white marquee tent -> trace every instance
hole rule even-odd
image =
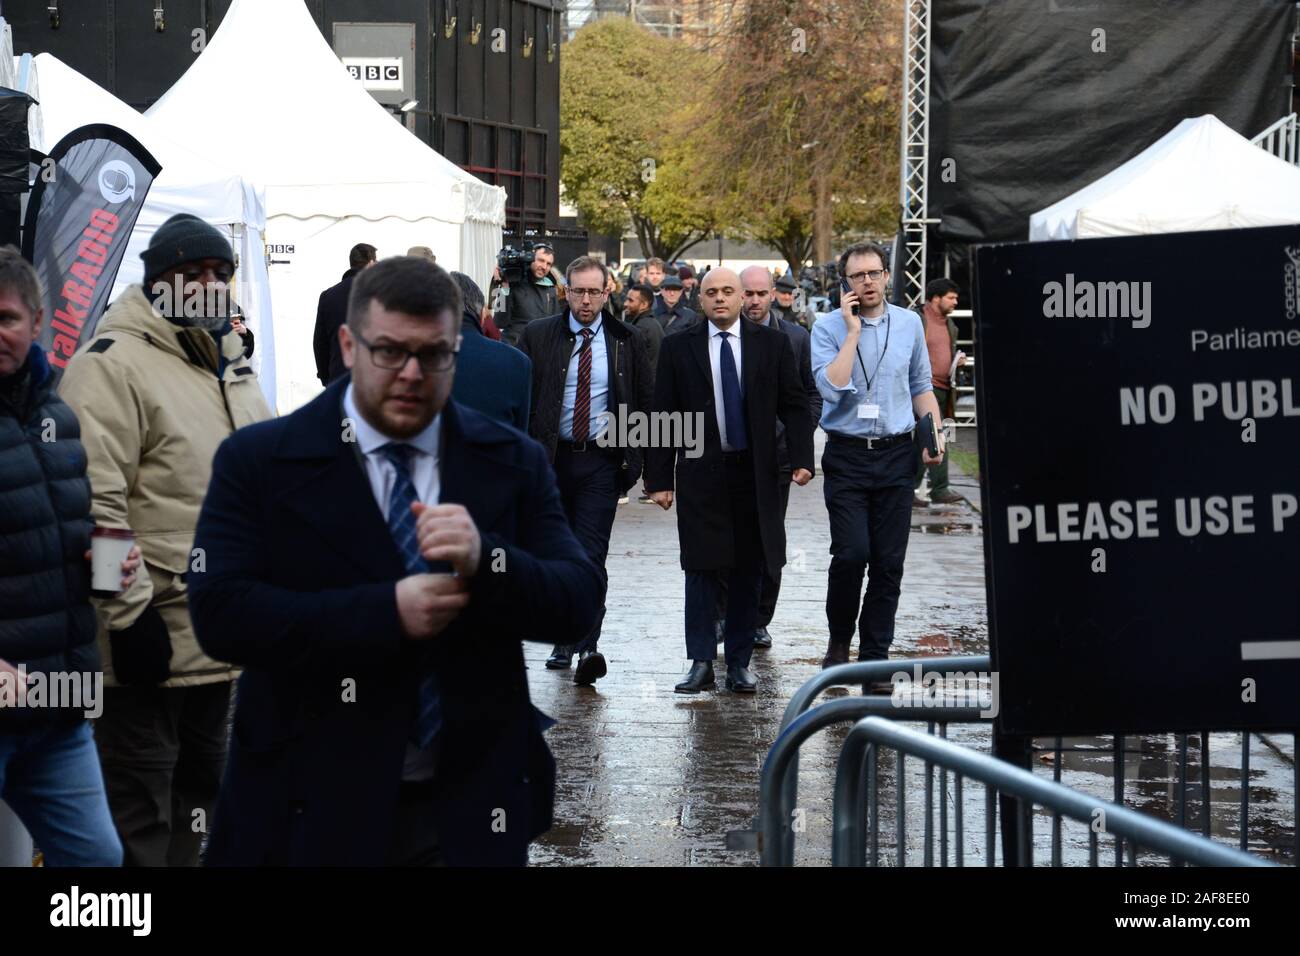
[[[39,103],[41,138],[33,141],[33,147],[46,153],[70,131],[89,124],[104,123],[123,129],[147,148],[162,166],[161,172],[150,189],[122,262],[111,297],[114,301],[129,284],[142,282],[143,265],[140,256],[158,227],[174,214],[187,211],[225,231],[239,255],[235,294],[257,339],[253,361],[269,401],[276,393],[273,328],[270,293],[262,237],[266,222],[263,191],[260,186],[227,167],[169,138],[158,125],[49,53],[33,57],[25,83]]]
[[[360,242],[374,244],[382,256],[402,254],[413,245],[432,247],[441,266],[466,272],[486,290],[504,223],[505,192],[466,173],[415,137],[350,76],[319,31],[302,0],[235,0],[221,25],[190,69],[146,114],[181,139],[202,144],[266,186],[271,287],[279,344],[279,408],[282,413],[300,405],[320,391],[311,348],[318,294],[341,279],[350,247]]]
[[[1098,180],[1031,216],[1029,235],[1031,241],[1205,230],[1300,223],[1300,169],[1256,146],[1212,115],[1185,119],[1141,153]]]

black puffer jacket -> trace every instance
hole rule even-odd
[[[28,674],[58,672],[92,673],[100,670],[94,612],[89,600],[90,568],[84,557],[92,529],[87,461],[74,412],[53,392],[49,367],[43,350],[34,345],[26,366],[15,375],[0,380],[0,658],[12,665],[26,664]],[[0,708],[0,733],[21,731],[52,722],[72,722],[81,719],[87,707],[58,710],[43,708]],[[83,695],[90,685],[82,684]]]

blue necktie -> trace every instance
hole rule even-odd
[[[747,449],[747,441],[744,422],[743,407],[740,384],[734,357],[729,341],[730,333],[724,331],[719,333],[721,337],[720,360],[721,376],[727,442],[734,451],[742,451]]]
[[[390,498],[387,520],[390,532],[402,555],[406,570],[411,574],[428,573],[431,569],[419,551],[415,519],[410,505],[418,500],[410,474],[410,459],[415,450],[410,445],[389,443],[379,449],[394,468],[396,477]],[[436,676],[431,672],[420,682],[417,720],[412,732],[412,742],[422,749],[427,747],[439,731],[442,722],[439,691]]]

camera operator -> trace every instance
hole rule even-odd
[[[556,314],[559,310],[556,284],[550,274],[555,260],[554,250],[545,243],[524,243],[520,252],[507,245],[498,255],[498,270],[505,294],[497,296],[498,305],[494,306],[494,318],[502,333],[502,340],[517,347],[526,325],[532,320]]]

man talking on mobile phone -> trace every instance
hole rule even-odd
[[[839,273],[843,278],[840,307],[816,321],[811,338],[813,375],[824,402],[820,425],[829,436],[822,462],[826,503],[830,518],[831,554],[826,604],[830,638],[823,668],[847,662],[855,625],[860,637],[858,660],[885,660],[892,641],[909,533],[916,450],[914,443],[915,423],[929,413],[937,424],[942,418],[932,387],[930,362],[922,322],[917,313],[889,304],[884,296],[889,279],[886,250],[873,242],[850,245],[839,258]],[[944,459],[942,431],[938,431],[936,457],[922,449],[924,464],[936,464]],[[865,598],[861,587],[869,565],[870,571]]]

